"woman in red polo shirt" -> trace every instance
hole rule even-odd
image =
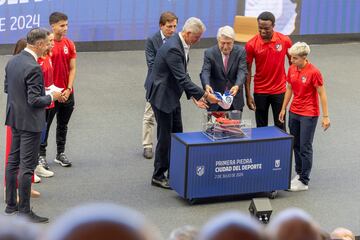
[[[54,84],[53,79],[54,72],[52,64],[51,55],[51,51],[54,46],[54,35],[55,34],[51,33],[48,37],[50,43],[47,50],[44,54],[45,55],[38,57],[38,62],[41,67],[43,73],[44,83],[45,90],[50,90],[50,87]],[[35,172],[38,176],[48,178],[54,176],[54,172],[50,171],[50,168],[45,158],[39,154],[38,163],[37,168],[36,166]],[[55,106],[53,101],[51,105],[46,108],[46,122],[48,122],[49,115],[50,111],[49,109],[53,108]],[[44,141],[47,129],[47,126],[45,125],[41,135],[41,143],[45,142]]]
[[[297,42],[288,51],[291,56],[291,65],[288,71],[287,80],[287,87],[281,111],[279,115],[279,120],[284,123],[286,108],[292,96],[293,98],[289,111],[289,126],[290,132],[294,137],[294,144],[295,168],[297,175],[292,179],[291,184],[290,191],[303,191],[308,189],[309,178],[312,166],[313,154],[312,143],[318,119],[320,114],[319,103],[319,96],[322,109],[322,114],[321,120],[323,129],[326,130],[330,127],[330,121],[328,111],[327,98],[322,76],[320,72],[314,65],[310,63],[307,57],[310,52],[310,48],[305,42]]]

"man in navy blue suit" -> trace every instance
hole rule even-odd
[[[170,12],[165,12],[160,15],[159,24],[160,30],[156,32],[153,36],[148,38],[146,42],[145,55],[148,68],[148,71],[145,82],[145,90],[147,91],[149,83],[149,80],[152,69],[157,51],[166,41],[170,37],[175,33],[178,21],[177,17],[174,13]],[[148,159],[151,159],[153,156],[153,137],[155,122],[155,116],[150,103],[147,101],[146,103],[143,120],[142,142],[143,146],[143,156]]]
[[[10,215],[17,213],[26,217],[31,221],[36,223],[47,222],[49,218],[37,216],[30,207],[31,180],[35,169],[38,163],[37,159],[40,146],[40,141],[41,133],[45,125],[45,107],[49,106],[51,102],[57,100],[61,97],[61,93],[55,92],[50,95],[45,95],[42,71],[40,66],[37,62],[38,57],[43,55],[50,43],[48,37],[49,33],[46,29],[34,28],[27,35],[27,47],[20,53],[14,56],[6,65],[5,74],[4,90],[7,95],[6,116],[6,120],[5,124],[12,128],[12,144],[6,168],[6,205],[5,214]],[[17,184],[18,182],[19,199],[19,203],[17,204]]]
[[[234,45],[234,40],[235,34],[233,28],[229,26],[225,26],[220,28],[219,29],[217,35],[217,45],[216,45],[205,50],[204,57],[204,62],[200,76],[203,87],[208,93],[213,93],[213,91],[224,93],[225,91],[229,91],[234,98],[231,106],[229,110],[238,110],[242,111],[244,104],[244,99],[243,86],[246,81],[247,68],[246,57],[246,53],[244,48],[238,45]],[[210,105],[209,111],[220,111],[224,110],[217,104]]]
[[[192,17],[185,22],[182,32],[168,39],[164,45],[158,50],[150,77],[150,84],[148,90],[148,98],[154,111],[157,124],[157,132],[158,142],[156,147],[152,185],[168,189],[170,188],[168,178],[164,175],[169,168],[170,145],[171,137],[171,133],[182,132],[183,130],[182,124],[180,99],[184,91],[188,99],[192,98],[195,104],[201,108],[208,108],[207,101],[211,103],[218,103],[217,99],[213,94],[209,94],[192,82],[187,70],[187,65],[189,58],[189,47],[199,41],[201,36],[205,30],[205,26],[200,19]]]

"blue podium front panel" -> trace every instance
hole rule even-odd
[[[186,192],[185,191],[185,181],[187,176],[186,171],[187,165],[186,167],[187,161],[186,162],[187,156],[187,146],[181,142],[176,138],[172,138],[171,143],[171,149],[175,149],[171,153],[170,160],[171,158],[170,170],[171,186],[180,196],[185,197]]]
[[[254,129],[251,138],[244,138],[237,140],[231,140],[211,141],[201,133],[188,133],[174,134],[172,140],[170,171],[170,183],[173,189],[179,193],[179,195],[187,199],[202,198],[260,192],[267,192],[288,189],[290,184],[291,164],[292,137],[278,129],[274,127],[268,127],[264,128]]]

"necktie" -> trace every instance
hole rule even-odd
[[[229,55],[225,55],[224,58],[224,69],[226,73],[227,71],[228,63]]]

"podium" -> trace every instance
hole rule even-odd
[[[251,128],[251,135],[244,138],[213,141],[201,132],[173,133],[171,141],[170,168],[170,185],[182,198],[192,201],[197,199],[214,197],[236,195],[263,192],[275,192],[278,190],[285,190],[289,188],[291,175],[291,164],[293,141],[293,137],[285,132],[276,127]]]

